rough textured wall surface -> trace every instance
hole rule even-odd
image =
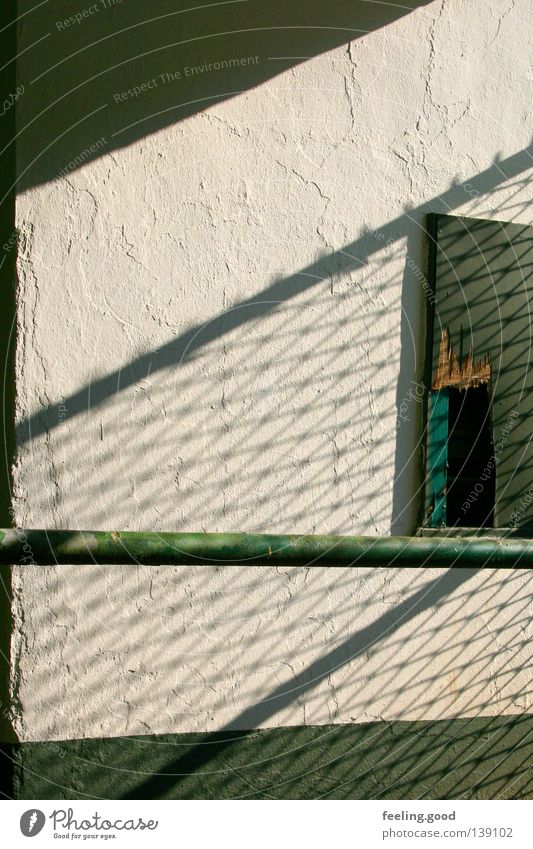
[[[357,27],[365,4],[338,4],[344,18],[331,44],[330,20],[308,18],[315,42],[301,46],[302,34],[271,3],[268,32],[258,46],[242,10],[228,9],[220,25],[205,11],[163,21],[163,34],[135,21],[125,2],[69,24],[71,3],[20,19],[18,79],[27,92],[18,105],[18,297],[16,521],[29,527],[383,534],[414,531],[419,498],[420,381],[423,367],[425,214],[434,211],[530,223],[530,87],[529,0],[503,4],[497,0],[439,0]],[[445,575],[442,571],[80,567],[38,568],[15,568],[12,667],[15,730],[22,741],[47,739],[517,713],[530,709],[531,574],[487,572]]]

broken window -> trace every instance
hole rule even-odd
[[[533,398],[533,381],[529,364],[533,353],[530,304],[533,294],[533,228],[521,225],[451,216],[431,215],[429,221],[430,244],[426,368],[427,409],[425,451],[425,491],[423,525],[429,527],[481,527],[533,529],[533,443],[527,425]]]

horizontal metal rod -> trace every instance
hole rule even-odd
[[[237,533],[168,533],[0,529],[0,563],[16,565],[83,564],[240,565],[296,565],[312,567],[337,566],[426,568],[431,566],[481,568],[533,568],[533,540],[521,538],[474,537],[395,537],[274,535]]]

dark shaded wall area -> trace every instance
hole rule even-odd
[[[16,799],[148,798],[177,799],[317,799],[533,799],[533,779],[530,768],[533,745],[533,716],[510,716],[430,722],[402,722],[278,729],[264,731],[76,741],[24,744],[14,748]],[[175,765],[168,770],[169,760]]]

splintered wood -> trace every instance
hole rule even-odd
[[[487,356],[474,362],[472,349],[470,349],[466,357],[460,362],[451,342],[448,329],[442,330],[437,369],[432,386],[432,390],[439,390],[446,387],[452,387],[458,389],[464,389],[475,388],[481,385],[489,383],[491,378],[491,363]]]

